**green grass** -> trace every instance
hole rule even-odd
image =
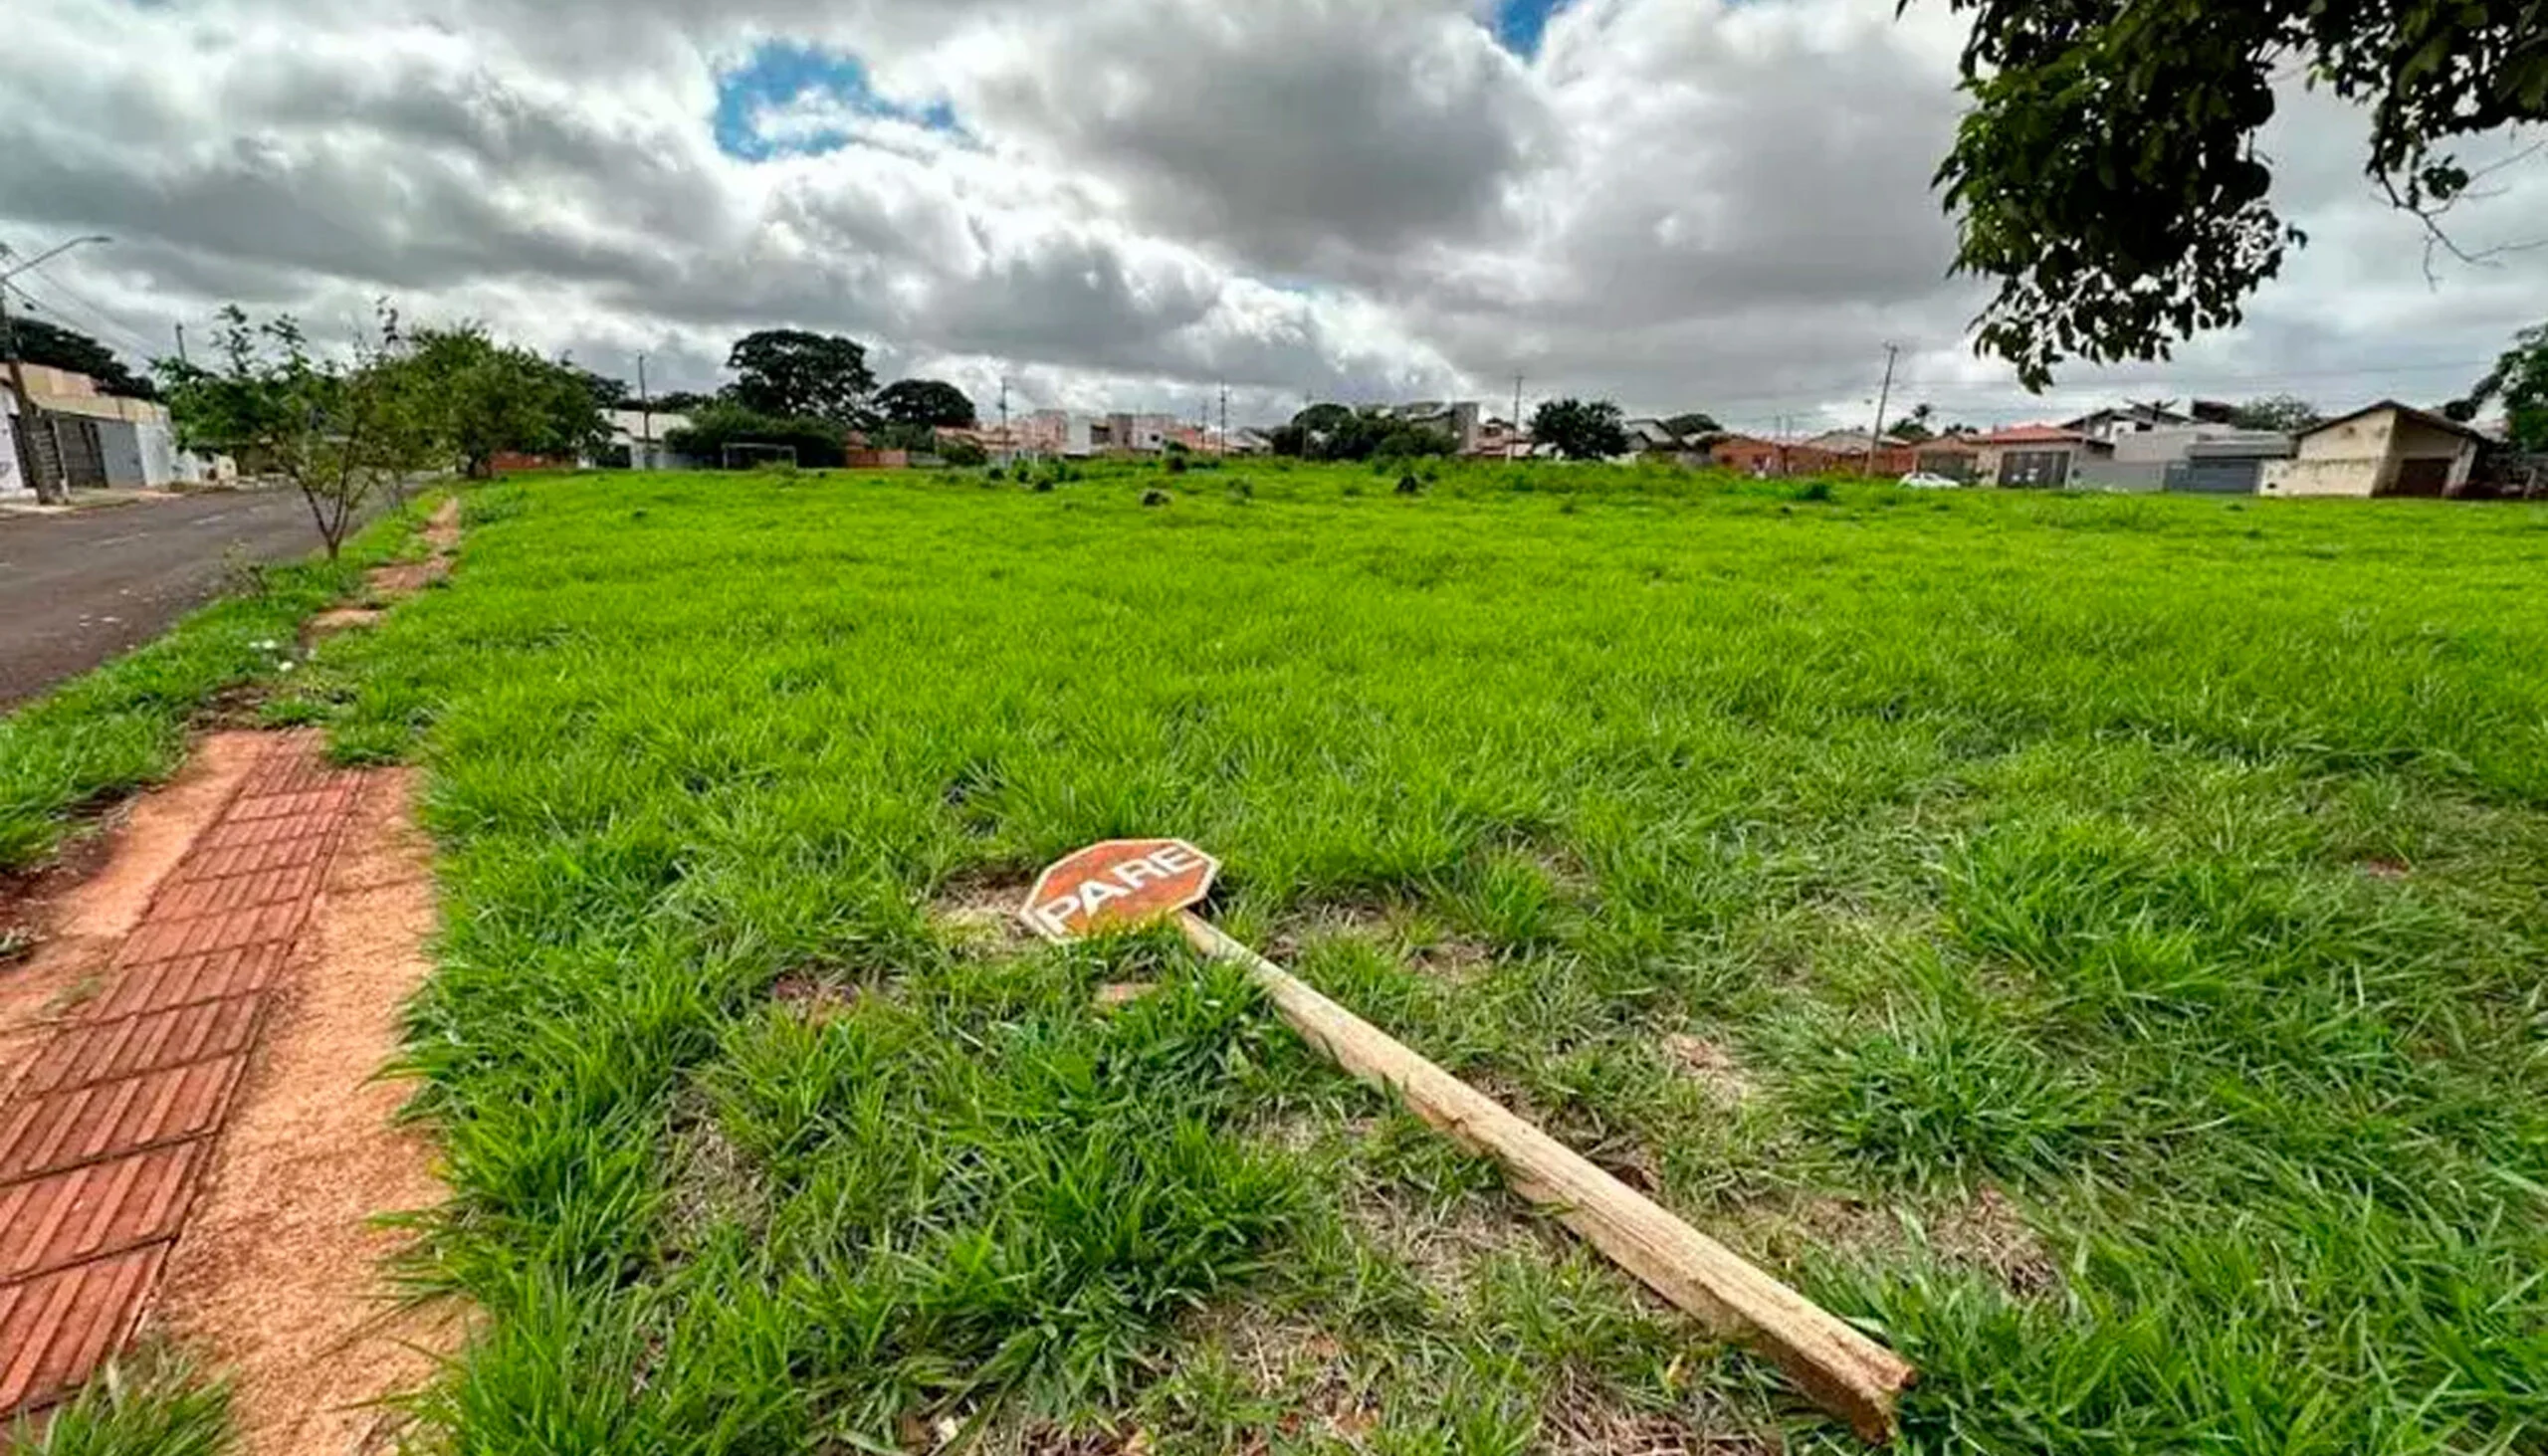
[[[1228,865],[1214,915],[1333,993],[1893,1343],[1922,1367],[1902,1444],[1912,1451],[2527,1452],[2548,1446],[2548,618],[2537,610],[2548,516],[2537,509],[1918,493],[1596,470],[1447,469],[1400,497],[1393,472],[1233,467],[1183,475],[1097,468],[1042,492],[955,476],[529,480],[473,493],[463,572],[368,633],[331,640],[286,713],[331,722],[341,754],[427,762],[446,925],[409,1039],[454,1184],[418,1277],[479,1302],[488,1333],[424,1404],[461,1452],[910,1449],[950,1429],[1009,1450],[1096,1428],[1186,1451],[1620,1449],[1659,1432],[1849,1446],[1752,1358],[1710,1346],[1446,1145],[1300,1050],[1239,982],[1152,939],[1068,951],[980,945],[929,909],[1109,835],[1180,833]],[[1089,994],[1120,979],[1168,989],[1110,1015]]]
[[[188,727],[224,694],[274,683],[289,674],[302,621],[358,584],[361,567],[386,556],[408,532],[416,517],[413,509],[386,517],[349,540],[338,562],[311,560],[246,570],[231,590],[156,639],[0,718],[0,872],[24,869],[50,857],[64,836],[96,807],[168,776],[183,758]]]
[[[154,1349],[146,1349],[137,1356],[109,1365],[67,1403],[47,1415],[41,1424],[23,1423],[15,1430],[0,1427],[0,1446],[30,1456],[225,1456],[236,1449],[227,1385],[200,1381],[182,1364]]]

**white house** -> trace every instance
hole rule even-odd
[[[2456,495],[2466,484],[2487,438],[2466,425],[2391,400],[2383,400],[2299,433],[2294,458],[2266,465],[2259,494],[2289,497],[2312,496],[2364,497]]]
[[[666,436],[673,431],[690,429],[692,422],[688,416],[670,412],[615,409],[604,412],[610,428],[610,444],[617,449],[627,450],[630,468],[646,470],[679,468],[682,462],[665,443]]]

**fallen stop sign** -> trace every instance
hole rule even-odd
[[[1216,860],[1188,843],[1173,839],[1110,840],[1075,852],[1043,871],[1018,914],[1029,928],[1049,939],[1063,941],[1106,931],[1128,929],[1168,917],[1204,899],[1219,868]]]

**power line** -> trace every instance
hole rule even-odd
[[[115,322],[94,302],[45,270],[47,265],[39,264],[26,271],[42,276],[49,290],[56,290],[81,305],[80,312],[96,325],[121,338],[127,346],[134,347],[146,364],[154,346],[142,340],[139,335]],[[59,303],[39,300],[20,282],[9,285],[18,289],[21,296],[42,305],[58,313],[63,312]]]
[[[81,324],[72,331],[99,334],[117,348],[135,354],[146,368],[153,354],[153,346],[131,331],[105,318],[83,312],[76,314],[54,299],[34,293],[15,280],[0,285],[15,293],[36,312],[52,315],[64,327]]]

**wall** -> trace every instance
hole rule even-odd
[[[2374,494],[2383,462],[2375,457],[2305,456],[2296,459],[2266,463],[2260,485],[2260,494],[2270,496],[2305,497],[2313,496],[2368,497]]]
[[[2389,493],[2396,483],[2403,445],[2409,440],[2442,442],[2438,449],[2419,443],[2417,455],[2455,455],[2463,443],[2455,436],[2407,421],[2393,410],[2385,410],[2310,433],[2298,440],[2294,460],[2267,464],[2260,489],[2264,495],[2369,497]],[[2463,483],[2474,453],[2471,449],[2468,460],[2454,463],[2453,485]]]
[[[32,489],[20,470],[14,430],[14,406],[0,411],[0,499],[32,497]]]

